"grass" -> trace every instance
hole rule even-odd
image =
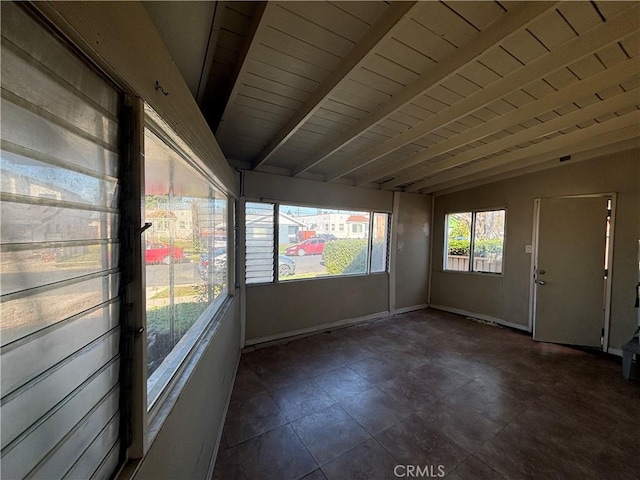
[[[77,255],[70,257],[66,257],[59,260],[58,259],[58,263],[68,264],[81,263],[93,263],[101,259],[101,252],[91,252],[85,254]]]
[[[294,244],[280,244],[278,250],[279,254],[284,255],[285,252],[287,248]]]
[[[207,295],[207,284],[194,284],[192,285],[180,285],[174,287],[174,298],[178,298],[188,296],[199,296],[203,298]],[[151,299],[162,299],[169,298],[170,290],[168,287],[156,293]],[[213,292],[216,297],[222,289],[222,286],[218,284],[213,284]]]
[[[201,292],[201,288],[196,285],[182,285],[174,287],[174,297],[190,296],[194,296]],[[170,288],[165,288],[154,295],[151,299],[156,299],[169,298]]]

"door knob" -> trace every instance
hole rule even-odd
[[[546,285],[547,282],[543,280],[541,280],[537,282],[539,285]]]

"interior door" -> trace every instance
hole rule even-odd
[[[600,348],[604,317],[604,301],[605,269],[604,265],[605,253],[608,197],[551,198],[540,200],[535,280],[535,311],[534,340]]]

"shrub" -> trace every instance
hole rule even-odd
[[[476,242],[474,252],[476,257],[485,257],[497,254],[502,254],[503,250],[503,240],[500,238],[496,238],[494,239],[484,239]]]
[[[485,257],[496,254],[501,254],[503,250],[503,241],[500,237],[493,239],[485,239],[477,240],[474,245],[474,253],[475,257]],[[465,256],[469,256],[470,252],[470,244],[469,240],[448,239],[448,255]]]
[[[470,244],[469,240],[449,239],[448,244],[448,254],[450,255],[465,256],[469,256],[470,250]]]
[[[324,250],[324,259],[327,272],[332,275],[356,273],[366,273],[367,239],[341,239],[325,243]]]

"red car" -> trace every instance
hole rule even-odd
[[[321,254],[324,252],[324,248],[325,238],[311,238],[304,241],[300,243],[287,248],[284,254],[290,256],[294,255],[303,256],[307,254]]]
[[[176,247],[173,248],[173,252],[171,255],[171,248],[169,245],[161,244],[146,244],[145,253],[145,260],[146,264],[170,264],[172,257],[174,262],[180,262],[184,260],[185,256],[182,248]]]

